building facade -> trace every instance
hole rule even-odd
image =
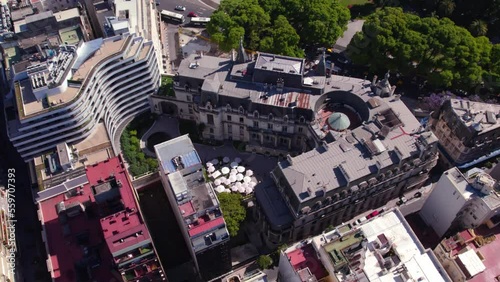
[[[154,146],[159,163],[159,171],[162,183],[179,225],[197,270],[203,281],[208,281],[218,278],[231,271],[231,258],[229,246],[229,235],[223,215],[219,206],[219,201],[211,184],[205,182],[201,160],[187,134]]]
[[[42,226],[42,236],[48,255],[46,262],[53,281],[166,281],[166,277],[158,257],[150,235],[142,217],[135,192],[130,181],[123,162],[120,157],[116,157],[87,167],[83,174],[58,185],[49,188],[38,193],[36,199],[39,209],[38,213]]]
[[[48,151],[55,150],[56,145],[64,142],[71,144],[88,136],[99,121],[104,121],[110,140],[116,140],[129,119],[149,108],[149,95],[157,91],[159,84],[159,71],[154,49],[151,42],[146,42],[143,38],[129,35],[103,39],[98,39],[88,42],[80,42],[77,46],[65,45],[56,49],[44,50],[48,55],[45,61],[32,61],[24,72],[17,74],[12,92],[6,97],[5,105],[7,114],[7,124],[9,137],[20,154],[27,161],[36,156]],[[118,152],[117,142],[113,142],[113,149]]]
[[[323,54],[317,65],[311,66],[301,59],[258,52],[254,59],[248,58],[241,44],[236,58],[224,59],[195,54],[182,61],[174,80],[175,97],[153,97],[153,111],[170,114],[186,119],[190,119],[204,125],[203,138],[210,140],[235,140],[244,142],[246,151],[275,155],[288,156],[271,174],[274,183],[263,183],[266,189],[256,188],[256,195],[259,206],[255,213],[269,244],[275,246],[283,242],[293,241],[320,232],[330,225],[337,225],[365,211],[383,206],[385,202],[422,185],[428,177],[428,173],[437,161],[437,139],[432,132],[425,130],[395,93],[395,87],[389,83],[389,74],[379,81],[375,76],[373,81],[332,75]]]
[[[474,228],[485,223],[489,228],[493,228],[500,223],[500,191],[499,184],[490,175],[479,169],[473,169],[463,175],[457,168],[452,168],[444,173],[427,199],[420,212],[421,216],[427,224],[433,228],[439,236],[443,236],[451,228]]]
[[[437,111],[432,114],[430,121],[431,129],[438,138],[440,151],[445,165],[463,167],[470,167],[475,160],[481,161],[500,155],[500,105],[490,104],[454,99],[450,99]]]
[[[347,225],[340,226],[331,231],[294,244],[280,253],[278,281],[295,282],[337,281],[342,282],[399,281],[417,281],[448,282],[452,281],[432,251],[424,248],[401,213],[396,209],[377,216],[351,230]]]

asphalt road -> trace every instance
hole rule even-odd
[[[217,7],[216,3],[209,0],[159,0],[160,5],[157,5],[157,9],[162,10],[166,10],[177,13],[182,14],[187,18],[188,12],[195,12],[198,16],[203,17],[210,17],[213,12]],[[186,7],[186,11],[176,11],[175,8],[178,4],[179,5]]]

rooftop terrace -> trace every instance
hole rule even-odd
[[[49,189],[39,193],[45,194],[45,197],[39,197],[40,216],[46,234],[50,269],[54,272],[54,281],[76,281],[80,279],[88,280],[87,273],[88,267],[93,280],[99,281],[111,281],[113,277],[112,268],[112,257],[111,253],[127,247],[140,239],[144,240],[149,238],[149,233],[137,213],[137,208],[125,169],[119,158],[115,158],[86,168],[86,173],[76,185],[68,185],[68,189],[57,194],[48,195]],[[115,243],[117,236],[124,238],[124,242]],[[108,246],[102,245],[103,234]],[[133,240],[128,240],[128,234],[134,234]],[[140,232],[140,236],[134,236]]]
[[[450,101],[454,113],[464,125],[474,131],[481,132],[478,134],[482,134],[500,128],[500,105],[483,103],[479,102],[467,101],[456,99],[451,99]]]

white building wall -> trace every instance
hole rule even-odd
[[[457,188],[455,182],[449,177],[454,177],[446,173],[443,174],[425,203],[420,212],[421,216],[426,223],[434,229],[438,236],[443,236],[457,216],[457,213],[463,208],[467,201],[467,199],[460,192]]]

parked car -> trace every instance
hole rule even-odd
[[[377,211],[374,211],[365,217],[368,219],[369,219],[378,215],[379,213],[379,211],[375,210]]]
[[[175,10],[180,11],[185,11],[186,9],[186,7],[184,6],[179,5],[175,7]]]
[[[187,16],[188,17],[198,17],[198,15],[194,12],[189,12]]]
[[[358,219],[354,222],[357,224],[358,225],[366,221],[367,221],[367,217],[362,217]]]

